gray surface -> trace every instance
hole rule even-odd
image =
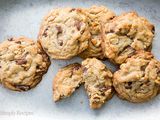
[[[76,93],[70,98],[64,100],[56,104],[52,100],[52,80],[56,73],[59,68],[67,64],[79,61],[80,62],[82,60],[78,58],[73,59],[65,61],[52,61],[52,65],[51,65],[47,74],[43,78],[42,82],[34,89],[27,92],[17,93],[19,92],[13,92],[3,88],[4,87],[0,86],[0,120],[16,120],[20,119],[29,120],[42,120],[45,118],[48,120],[112,120],[143,120],[141,119],[150,120],[160,120],[160,95],[151,101],[146,103],[140,104],[134,104],[118,99],[116,96],[106,104],[105,104],[103,108],[98,110],[91,110],[88,104],[88,100],[83,87],[76,91]],[[39,27],[42,18],[50,9],[57,7],[65,6],[82,7],[88,7],[92,5],[105,5],[114,10],[118,14],[122,12],[127,11],[136,10],[139,14],[148,18],[151,22],[155,24],[156,28],[156,36],[153,45],[153,52],[157,59],[160,59],[159,50],[160,52],[160,33],[160,24],[160,1],[146,0],[142,1],[134,0],[117,1],[117,0],[95,0],[90,1],[86,0],[62,0],[64,1],[59,0],[53,1],[55,0],[0,0],[0,40],[2,41],[6,38],[13,36],[18,36],[23,35],[27,36],[36,40]],[[113,69],[113,65],[106,63]]]

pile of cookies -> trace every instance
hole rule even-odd
[[[81,64],[75,63],[62,68],[58,72],[53,81],[53,97],[55,101],[68,97],[81,85],[84,84],[87,93],[89,97],[90,107],[94,109],[99,108],[108,100],[112,98],[113,94],[116,92],[119,97],[128,101],[137,103],[147,101],[153,98],[159,93],[160,83],[160,62],[154,58],[151,52],[152,43],[155,31],[154,26],[146,19],[140,16],[135,12],[128,12],[117,16],[114,12],[103,6],[93,6],[90,8],[65,8],[55,9],[48,13],[44,18],[41,25],[38,37],[38,41],[36,42],[25,37],[11,38],[5,41],[0,44],[0,81],[3,86],[12,90],[19,91],[26,91],[36,86],[41,81],[42,77],[47,71],[50,64],[49,56],[52,59],[70,59],[75,56],[79,56],[84,59]],[[113,73],[99,60],[105,60],[107,59],[116,65],[120,65],[119,70]]]

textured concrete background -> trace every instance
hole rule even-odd
[[[70,63],[76,62],[80,62],[82,60],[79,58],[73,58],[75,59],[65,61],[59,60],[52,60],[52,64],[47,74],[43,78],[42,82],[34,89],[27,92],[20,93],[7,90],[0,86],[0,120],[17,120],[21,119],[28,120],[41,120],[45,119],[50,120],[110,120],[143,120],[141,119],[150,120],[160,120],[160,95],[154,99],[146,103],[140,104],[135,104],[120,100],[115,96],[109,102],[104,105],[102,109],[96,110],[91,110],[88,104],[88,100],[83,87],[77,90],[73,96],[60,102],[56,104],[52,101],[52,80],[59,68]],[[0,40],[1,42],[5,39],[12,36],[18,36],[23,35],[36,40],[39,29],[40,23],[43,17],[47,12],[53,8],[60,7],[88,7],[92,5],[103,5],[107,6],[118,14],[127,11],[135,10],[142,16],[147,18],[155,25],[156,29],[156,34],[152,50],[156,58],[160,60],[160,53],[159,55],[160,47],[160,0],[101,0],[0,0]],[[115,67],[109,62],[105,61],[105,62],[114,72]]]

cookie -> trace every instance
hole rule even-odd
[[[81,65],[77,63],[74,64],[71,64],[65,67],[60,69],[56,75],[53,81],[53,97],[54,101],[59,101],[61,99],[71,96],[74,91],[79,87],[82,82],[83,84],[82,73]]]
[[[109,58],[112,62],[119,64],[123,63],[128,58],[132,56],[137,50],[141,50],[150,51],[154,35],[154,27],[149,21],[142,17],[138,16],[139,15],[135,12],[128,12],[116,17],[108,23],[107,23],[103,29],[103,35],[102,33],[103,41],[102,46],[105,57]]]
[[[41,81],[42,77],[47,71],[50,64],[50,61],[46,53],[44,52],[39,44],[32,41],[32,40],[25,37],[20,37],[18,38],[11,38],[5,41],[0,44],[0,80],[3,86],[9,89],[16,91],[26,91],[34,87]]]
[[[104,64],[100,61],[95,58],[89,58],[83,61],[82,62],[83,77],[84,83],[85,88],[89,97],[90,106],[92,109],[96,109],[101,107],[105,102],[111,98],[114,92],[114,90],[112,84],[112,75],[111,71],[107,68],[105,64]]]
[[[156,60],[150,52],[139,51],[137,54],[126,60],[126,63],[124,63],[120,66],[120,70],[114,73],[113,82],[114,87],[117,92],[119,97],[128,101],[136,103],[148,101],[149,100],[156,96],[158,93],[160,82],[160,62]]]
[[[89,26],[91,35],[91,39],[89,41],[89,45],[87,49],[81,53],[80,54],[79,56],[83,58],[95,57],[101,59],[105,58],[104,57],[102,51],[101,45],[102,39],[101,34],[102,32],[101,27],[101,23],[105,24],[115,16],[115,13],[110,10],[107,8],[103,6],[92,6],[91,8],[87,9],[84,10],[88,19]]]
[[[81,9],[71,8],[63,8],[61,9],[55,9],[50,12],[44,19],[42,22],[42,23],[39,34],[39,40],[38,40],[41,44],[43,48],[50,57],[54,59],[69,59],[75,56],[85,50],[88,46],[88,39],[90,38],[90,34],[89,30],[86,16],[83,13]]]

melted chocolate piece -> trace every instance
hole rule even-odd
[[[69,11],[71,12],[76,10],[76,8],[73,8]]]
[[[58,43],[61,47],[63,45],[63,41],[62,40],[58,40]]]
[[[118,55],[124,54],[129,51],[131,53],[127,54],[128,56],[129,57],[130,57],[135,54],[136,50],[129,45],[125,47],[124,47],[122,51],[120,51]]]
[[[73,68],[75,70],[79,70],[81,67],[81,65],[78,65]]]
[[[61,26],[56,26],[57,32],[58,30],[57,34],[58,34],[62,33],[62,29]]]
[[[83,67],[83,73],[86,73],[88,69],[85,67]]]
[[[103,92],[108,90],[111,89],[111,86],[106,86],[103,84],[104,85],[101,84],[96,86],[99,90]]]
[[[21,41],[17,41],[14,43],[21,44]]]
[[[109,30],[111,31],[105,31],[105,34],[113,33],[116,32],[112,29]]]
[[[27,60],[23,59],[17,59],[16,62],[16,64],[20,65],[28,63],[27,62]]]
[[[132,87],[132,82],[128,82],[128,84],[127,82],[125,88],[127,89],[131,89]]]
[[[30,89],[30,86],[26,85],[14,85],[15,87],[21,90],[25,91]]]
[[[44,30],[44,34],[43,32],[42,36],[47,37],[47,31],[49,27],[48,27]]]
[[[153,35],[155,32],[155,27],[153,25],[152,30]]]
[[[13,38],[9,38],[8,41],[13,41],[14,39]]]
[[[141,66],[141,71],[145,71],[146,68],[148,64],[146,65]]]
[[[78,31],[81,29],[81,22],[80,21],[76,21],[75,24],[76,27]]]
[[[79,8],[73,8],[69,11],[71,12],[76,11],[81,12],[81,9]]]

